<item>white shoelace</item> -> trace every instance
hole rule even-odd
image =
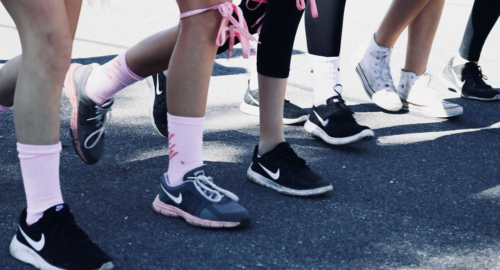
[[[107,126],[108,120],[111,116],[111,107],[105,108],[99,107],[101,106],[96,105],[95,107],[97,111],[97,116],[92,118],[87,119],[87,121],[91,121],[95,120],[97,122],[96,126],[100,128],[95,131],[88,136],[84,143],[84,147],[87,149],[91,149],[97,145],[101,138],[104,133],[105,129]],[[89,141],[96,135],[97,135],[97,137],[92,145],[88,146]]]
[[[228,197],[235,201],[239,200],[238,196],[231,192],[226,190],[219,187],[213,183],[213,178],[205,176],[204,173],[196,176],[186,178],[189,180],[193,180],[195,186],[198,191],[208,200],[216,203],[221,201],[224,196]]]
[[[431,96],[434,99],[440,99],[437,94],[436,89],[435,91],[433,80],[433,76],[429,73],[425,72],[417,82],[412,86],[412,90],[414,89],[413,87],[420,90],[415,93],[420,97],[424,97],[428,100]]]

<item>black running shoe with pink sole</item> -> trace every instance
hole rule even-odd
[[[111,258],[94,243],[93,243],[84,231],[78,227],[71,212],[66,204],[61,204],[50,208],[45,211],[42,218],[34,224],[27,226],[26,221],[27,212],[25,208],[21,213],[17,232],[10,244],[10,252],[13,257],[25,263],[30,264],[39,269],[46,270],[87,270],[91,269],[98,270],[108,270],[114,268]]]
[[[87,96],[85,89],[88,79],[93,68],[91,65],[72,64],[66,76],[65,83],[65,93],[70,102],[73,109],[72,113],[70,133],[75,150],[82,161],[88,164],[93,164],[99,161],[104,152],[105,140],[105,130],[113,102],[113,99],[100,106]]]
[[[215,185],[206,165],[203,165],[185,174],[183,180],[182,184],[175,186],[170,186],[168,182],[166,173],[161,179],[160,191],[153,203],[153,209],[158,213],[166,216],[183,218],[185,221],[194,226],[209,228],[233,228],[247,226],[250,222],[250,216],[246,209],[238,203],[239,199],[236,195]]]
[[[253,155],[251,164],[247,171],[247,176],[250,181],[269,188],[281,193],[294,196],[314,196],[324,194],[333,190],[332,185],[326,181],[320,176],[314,172],[306,165],[306,161],[299,157],[290,146],[288,142],[284,142],[279,144],[271,151],[260,157],[258,155],[258,146],[256,146]]]
[[[152,124],[154,129],[160,136],[164,138],[168,138],[167,100],[166,97],[166,76],[161,72],[148,77],[146,80],[150,90],[150,95],[151,99],[149,113]]]

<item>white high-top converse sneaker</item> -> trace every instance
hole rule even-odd
[[[448,102],[443,100],[438,97],[433,85],[433,78],[431,74],[426,72],[420,76],[412,72],[409,72],[402,70],[401,78],[397,90],[403,104],[403,110],[422,113],[429,116],[441,118],[447,118],[463,114],[463,108],[459,105]]]
[[[398,111],[403,107],[396,91],[390,71],[390,57],[392,52],[392,48],[383,47],[378,45],[375,40],[375,36],[373,36],[363,58],[357,65],[356,70],[363,84],[365,91],[375,104],[384,109],[390,111]]]

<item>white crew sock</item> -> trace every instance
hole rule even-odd
[[[340,84],[340,57],[325,57],[309,54],[309,62],[311,69],[311,76],[313,88],[313,103],[316,107],[327,104],[327,100],[332,97],[338,95],[337,92],[341,93],[341,87],[335,87]]]

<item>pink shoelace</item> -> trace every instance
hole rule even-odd
[[[258,8],[263,4],[267,4],[267,0],[247,0],[246,5],[246,6],[250,11],[254,11]],[[317,18],[318,17],[318,13],[317,6],[315,0],[309,0],[311,1],[310,5],[313,18]],[[262,27],[261,23],[265,16],[265,12],[251,27],[253,28],[258,26],[257,33],[260,33]],[[307,7],[306,6],[305,0],[296,0],[296,3],[298,10],[303,10]],[[249,8],[249,2],[253,1],[251,2],[255,2],[259,3],[253,8]]]
[[[251,46],[250,41],[258,42],[248,31],[248,27],[244,18],[242,10],[234,4],[225,1],[224,3],[207,8],[193,10],[181,14],[180,19],[196,15],[206,11],[218,9],[223,18],[221,24],[216,41],[217,46],[223,46],[229,38],[228,58],[231,57],[236,36],[238,38],[242,46],[242,54],[244,58],[248,58],[251,55],[255,55],[255,49]],[[237,21],[232,15],[233,11],[235,11],[238,18]],[[229,21],[232,24],[228,24]]]

